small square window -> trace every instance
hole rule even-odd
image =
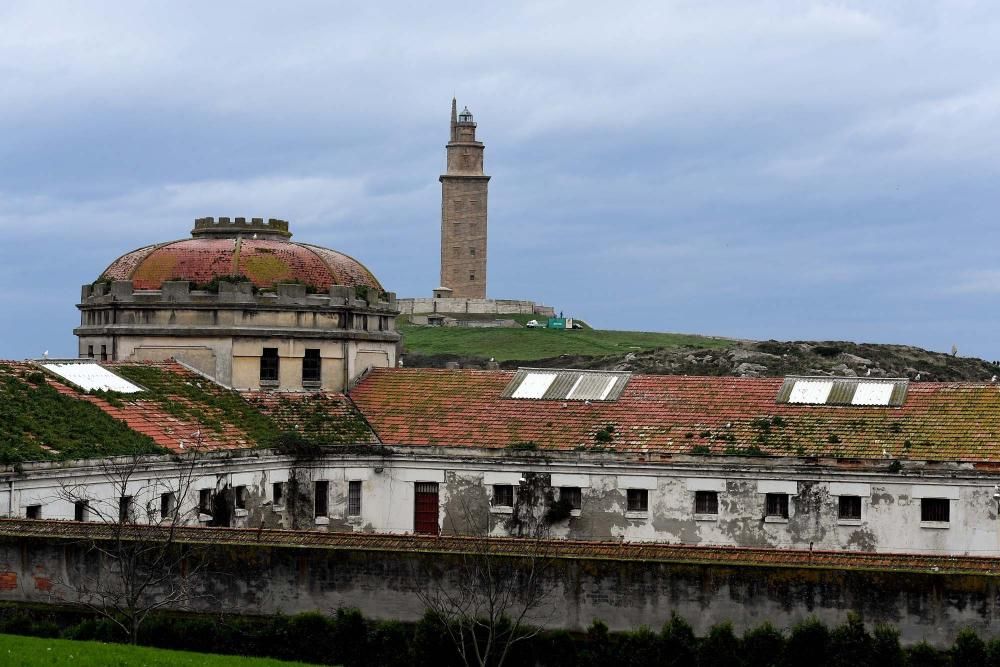
[[[839,496],[839,504],[838,519],[853,519],[860,520],[862,507],[861,497],[857,496]]]
[[[788,494],[770,493],[766,495],[766,516],[771,517],[779,517],[787,519],[789,515],[788,506]]]
[[[560,500],[564,500],[568,502],[571,509],[574,510],[580,510],[582,507],[582,493],[580,487],[562,487],[560,490]]]
[[[474,248],[470,248],[470,256],[475,257],[476,255],[476,249]]]
[[[349,481],[348,496],[348,516],[361,516],[362,487],[362,482],[358,480],[353,481]]]
[[[470,273],[469,278],[470,281],[475,281],[475,273]]]
[[[314,482],[314,517],[328,517],[328,512],[329,481],[324,480]]]
[[[235,509],[245,510],[247,507],[248,491],[246,485],[241,485],[234,488],[234,497]]]
[[[199,489],[199,513],[211,516],[213,513],[213,502],[214,494],[213,489]]]
[[[695,514],[718,514],[718,492],[714,491],[695,491]]]
[[[79,522],[89,521],[89,502],[84,500],[74,502],[74,520]]]
[[[921,521],[928,522],[950,522],[950,503],[949,499],[941,498],[923,498],[921,501]]]
[[[176,494],[172,492],[161,493],[160,502],[160,519],[166,519],[173,518],[173,516],[177,507],[176,502]]]
[[[513,507],[514,501],[514,497],[513,486],[508,484],[497,484],[493,486],[493,497],[492,502],[493,506],[504,507]]]
[[[279,357],[277,348],[263,348],[260,363],[260,381],[274,382],[278,381],[279,375]]]
[[[278,507],[283,506],[284,496],[284,482],[276,482],[272,484],[272,503],[274,507]]]
[[[644,489],[627,489],[627,510],[631,512],[648,512],[648,490]]]
[[[27,519],[41,519],[41,505],[32,505],[26,507],[26,515],[25,515]]]

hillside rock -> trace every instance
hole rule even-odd
[[[644,374],[669,374],[758,377],[796,375],[868,377],[904,377],[916,381],[954,381],[971,380],[988,381],[1000,374],[1000,368],[982,359],[954,356],[903,345],[866,344],[838,341],[764,341],[736,341],[724,348],[683,348],[634,351],[604,357],[562,356],[553,358],[503,363],[502,368],[516,368],[520,366],[617,370],[627,370]],[[455,355],[439,355],[431,356],[407,355],[405,364],[410,367],[443,367],[447,361],[457,361],[464,368],[486,368],[486,360]]]

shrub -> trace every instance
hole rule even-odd
[[[742,643],[742,652],[747,665],[772,665],[784,653],[785,640],[780,631],[774,628],[769,621],[759,627],[748,631],[744,635]]]
[[[878,624],[874,627],[872,656],[875,663],[882,667],[903,667],[906,663],[905,656],[899,642],[899,632],[893,627],[883,624]]]
[[[872,647],[872,639],[865,629],[863,622],[858,614],[850,612],[846,623],[833,630],[830,635],[829,652],[831,659],[829,664],[833,667],[857,667],[870,664],[870,658]]]
[[[699,667],[729,667],[740,664],[741,660],[739,648],[739,641],[733,632],[732,625],[728,622],[715,625],[711,628],[708,635],[703,639],[699,648]]]
[[[338,609],[335,617],[332,638],[334,650],[332,654],[334,663],[341,663],[346,667],[360,667],[368,664],[366,660],[367,646],[367,629],[365,621],[359,610],[355,609]]]
[[[951,650],[952,664],[967,667],[987,667],[987,646],[977,633],[970,628],[966,628],[959,633]]]
[[[948,664],[947,655],[932,647],[924,641],[911,647],[907,651],[907,664],[911,667],[947,667]],[[966,667],[963,663],[962,667]]]
[[[643,626],[632,632],[622,633],[619,644],[617,664],[627,667],[643,667],[660,664],[660,637],[647,627]]]
[[[334,627],[342,621],[339,611],[335,622],[320,613],[310,612],[289,617],[287,625],[287,646],[298,651],[294,659],[307,662],[323,663],[329,661],[332,656],[345,653],[334,639],[342,640],[343,634]],[[364,644],[364,630],[360,634],[354,636],[350,642]],[[355,611],[359,619],[361,613]],[[361,620],[361,627],[364,628],[364,624]]]
[[[827,660],[829,633],[828,628],[813,616],[797,624],[792,628],[785,647],[783,667],[825,667]]]
[[[686,621],[675,613],[671,613],[671,619],[665,623],[661,632],[661,664],[671,667],[683,667],[695,663],[697,651],[697,642],[692,628]]]
[[[586,667],[607,667],[607,665],[616,664],[618,657],[616,643],[609,633],[607,625],[595,618],[591,625],[586,632],[583,648],[580,652],[580,665]]]

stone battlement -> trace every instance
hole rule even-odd
[[[239,234],[256,234],[260,236],[288,239],[292,236],[288,221],[272,218],[266,221],[262,218],[226,217],[219,217],[217,221],[213,216],[195,219],[195,225],[191,232],[193,237],[210,236],[233,236]]]
[[[387,293],[368,287],[330,286],[327,292],[310,293],[303,284],[278,284],[271,288],[255,290],[250,282],[238,283],[220,281],[217,291],[194,290],[190,281],[165,281],[160,290],[136,290],[131,281],[100,282],[82,286],[79,308],[84,310],[109,308],[113,303],[116,307],[179,305],[225,307],[242,307],[253,304],[259,307],[278,306],[290,306],[320,308],[347,308],[395,315],[398,310],[395,293]]]

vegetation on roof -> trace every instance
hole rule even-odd
[[[288,439],[287,432],[296,432],[308,445],[321,446],[365,443],[371,441],[371,434],[364,420],[351,403],[321,394],[293,398],[282,395],[270,395],[267,401],[252,397],[249,401],[244,395],[193,375],[175,373],[155,365],[121,365],[114,367],[117,373],[146,389],[140,400],[153,400],[165,411],[181,419],[195,421],[218,433],[233,427],[245,432],[249,440],[260,446],[273,447]]]
[[[9,365],[0,366],[0,463],[9,464],[32,460],[60,460],[132,454],[147,454],[165,452],[147,436],[131,430],[123,421],[113,418],[92,403],[61,394],[45,382],[45,375],[38,371],[22,375]]]

